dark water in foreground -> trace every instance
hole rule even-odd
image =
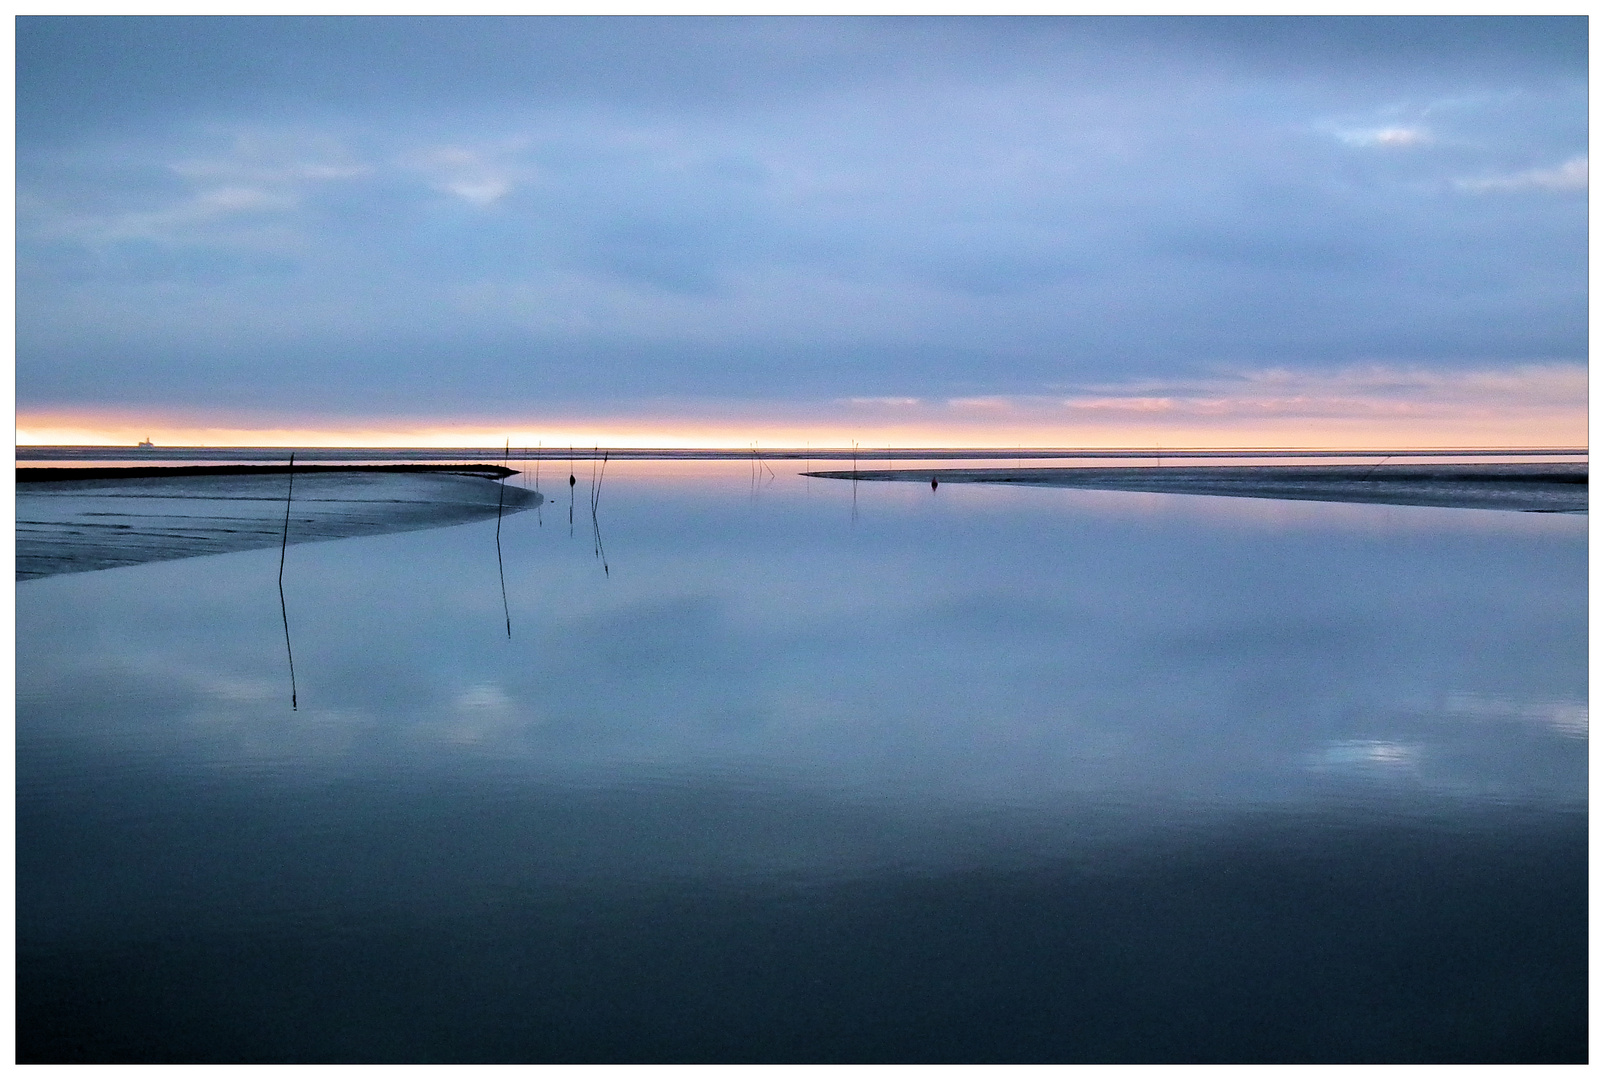
[[[18,584],[18,1048],[22,1060],[301,1061],[1579,1061],[1586,1057],[1586,518],[1063,490],[859,485],[793,477],[757,484],[745,463],[610,464],[593,535],[584,467],[570,537],[565,469],[542,466],[551,505],[502,522],[510,641],[491,522],[290,548],[284,577],[301,708],[292,712],[276,584],[278,551],[245,552]]]

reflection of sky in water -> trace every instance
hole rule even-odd
[[[493,522],[290,548],[285,579],[301,708],[291,712],[273,549],[44,579],[18,586],[17,895],[19,1052],[25,1060],[894,1061],[1581,1060],[1585,1055],[1585,518],[1097,492],[870,484],[850,485],[779,475],[759,485],[745,464],[612,465],[599,507],[610,573],[595,559],[583,468],[569,537],[565,469],[541,475],[554,503],[502,523],[512,640],[503,621]]]
[[[18,588],[19,752],[24,784],[54,755],[109,755],[124,769],[243,770],[259,777],[456,770],[596,787],[706,774],[744,785],[824,792],[889,804],[1046,805],[1087,795],[1132,804],[1181,801],[1218,807],[1366,795],[1385,784],[1393,793],[1571,804],[1585,798],[1585,518],[1116,493],[874,484],[852,484],[799,478],[782,463],[778,481],[754,484],[749,463],[687,463],[678,482],[664,482],[664,464],[610,463],[599,510],[611,575],[593,557],[586,468],[579,469],[573,538],[569,536],[565,466],[545,463],[541,479],[552,503],[508,519],[501,530],[514,637],[504,637],[491,523],[292,548],[285,575],[302,709],[290,712],[275,588],[278,552],[264,551],[49,579]]]

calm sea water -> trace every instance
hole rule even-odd
[[[23,1061],[1584,1061],[1586,1053],[1586,517],[1098,492],[810,481],[743,463],[610,463],[592,525],[589,462],[577,466],[572,530],[566,465],[541,465],[548,506],[504,520],[498,571],[495,522],[290,548],[284,577],[299,709],[293,709],[273,549],[22,582],[17,589],[18,1048]]]

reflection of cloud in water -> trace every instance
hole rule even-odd
[[[432,739],[459,744],[479,744],[506,739],[520,730],[537,722],[530,713],[527,702],[520,706],[502,687],[494,683],[476,683],[460,692],[451,704],[446,716],[435,722],[426,721],[418,726],[418,732],[425,740]]]
[[[1330,743],[1309,758],[1310,766],[1317,771],[1355,773],[1379,777],[1415,777],[1418,773],[1422,752],[1421,747],[1380,740],[1341,740]]]
[[[1454,717],[1476,720],[1510,721],[1535,725],[1566,737],[1586,738],[1588,734],[1588,708],[1584,702],[1556,700],[1523,701],[1469,693],[1449,695],[1445,703],[1445,711]]]
[[[264,678],[243,678],[219,675],[208,678],[197,676],[195,689],[197,693],[222,703],[235,704],[274,702],[281,696],[282,687]]]
[[[348,760],[360,751],[364,737],[376,727],[374,716],[362,710],[312,706],[284,715],[277,702],[216,702],[200,702],[185,715],[198,756],[214,767],[230,770],[275,772],[285,766]],[[142,755],[159,762],[172,750],[170,745],[158,743]]]
[[[277,550],[31,581],[18,589],[20,753],[37,739],[177,771],[231,764],[301,778],[330,770],[377,777],[416,768],[605,787],[648,777],[734,776],[883,801],[1061,805],[1091,797],[1188,798],[1238,805],[1326,796],[1332,782],[1389,776],[1394,794],[1477,793],[1547,802],[1585,797],[1585,591],[1585,519],[1504,528],[1491,512],[1298,504],[1296,530],[1254,515],[1204,515],[1204,499],[1097,492],[908,490],[854,532],[825,493],[752,505],[743,485],[649,486],[621,473],[607,532],[622,573],[599,579],[590,547],[526,521],[503,527],[508,599],[523,632],[506,641],[491,522],[300,548],[288,589],[303,618],[295,630],[302,712],[291,713],[276,592]],[[1134,501],[1155,503],[1140,521],[1101,511]],[[1421,532],[1387,530],[1407,516]]]
[[[470,716],[504,712],[512,705],[511,700],[501,688],[493,684],[477,684],[459,694],[454,704],[458,714]]]

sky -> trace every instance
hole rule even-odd
[[[17,24],[17,398],[19,442],[429,444],[812,445],[1548,446],[1586,443],[1587,33],[1583,18],[460,18],[29,18]]]

